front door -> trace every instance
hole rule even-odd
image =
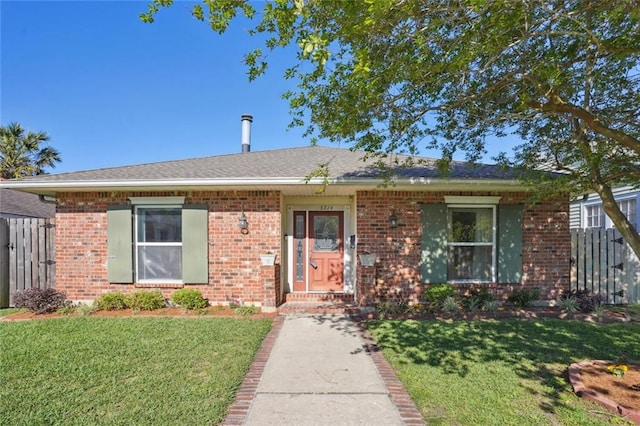
[[[294,277],[294,291],[325,292],[333,291],[338,292],[344,291],[344,211],[295,211],[294,216]]]

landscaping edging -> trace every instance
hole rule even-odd
[[[585,387],[580,374],[583,367],[590,366],[596,364],[601,364],[605,366],[611,363],[611,361],[601,360],[591,360],[571,364],[568,369],[569,379],[575,393],[582,398],[592,401],[604,407],[610,411],[619,415],[639,425],[640,425],[640,410],[632,410],[621,406],[604,395],[592,389]],[[637,365],[638,363],[633,363]]]

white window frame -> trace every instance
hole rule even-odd
[[[491,209],[492,213],[492,239],[491,243],[483,242],[451,242],[447,240],[447,259],[448,257],[449,247],[462,246],[491,246],[492,261],[491,268],[491,280],[467,279],[462,280],[458,279],[449,279],[447,276],[447,282],[454,284],[459,283],[495,283],[497,278],[497,208],[496,204],[481,204],[477,202],[470,202],[472,203],[458,204],[447,204],[447,235],[450,235],[451,226],[450,213],[451,209]],[[449,267],[447,264],[447,271]]]
[[[592,203],[584,206],[584,228],[606,228],[606,222],[607,218],[604,212],[602,203]],[[591,210],[598,207],[598,215],[592,215]],[[598,218],[598,225],[593,225],[593,218]]]
[[[166,209],[177,209],[181,210],[183,206],[182,204],[166,204],[158,203],[158,201],[165,201],[163,200],[155,199],[156,204],[149,202],[145,202],[146,198],[134,206],[134,230],[133,246],[134,254],[134,269],[135,279],[134,281],[142,284],[151,283],[183,284],[183,279],[143,279],[139,277],[139,252],[138,247],[166,247],[170,246],[177,247],[183,247],[183,236],[180,242],[142,242],[138,241],[138,233],[139,229],[138,212],[139,208],[147,209],[151,208]],[[177,201],[172,198],[170,201]],[[181,225],[181,234],[182,232],[182,223]],[[185,199],[182,197],[174,197],[179,198]],[[182,276],[183,271],[181,271]]]
[[[638,207],[637,209],[638,202],[636,197],[632,197],[630,198],[624,198],[616,200],[616,202],[621,211],[625,216],[630,223],[637,229],[637,225]],[[627,204],[626,210],[622,208],[623,203]],[[629,204],[633,203],[633,209]],[[616,227],[613,224],[612,222],[612,227]]]

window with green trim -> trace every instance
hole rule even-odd
[[[448,263],[447,276],[447,281],[470,281],[491,282],[495,281],[495,207],[449,207],[447,214],[448,231],[447,246]]]
[[[182,214],[180,206],[144,206],[135,208],[135,233],[136,237],[135,260],[137,282],[149,282],[156,281],[169,282],[182,280]]]

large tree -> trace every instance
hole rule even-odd
[[[40,146],[51,139],[45,132],[25,132],[19,123],[14,122],[6,126],[0,127],[0,176],[4,179],[9,179],[44,174],[46,168],[54,168],[56,163],[61,162],[59,152],[50,146]]]
[[[398,152],[413,154],[424,148],[439,148],[446,163],[455,152],[465,152],[467,160],[476,161],[486,152],[487,137],[515,135],[523,142],[511,153],[498,159],[509,165],[527,170],[544,168],[563,172],[559,178],[548,180],[545,174],[529,174],[539,191],[562,190],[577,194],[592,190],[602,197],[604,210],[639,257],[640,237],[613,200],[612,186],[640,183],[640,2],[636,0],[527,0],[513,1],[364,0],[360,1],[284,0],[255,4],[241,0],[204,0],[194,6],[192,16],[208,23],[214,31],[222,33],[239,14],[251,19],[254,25],[250,32],[265,44],[245,56],[250,80],[266,72],[269,50],[290,46],[297,48],[297,56],[283,77],[297,80],[298,89],[284,94],[290,103],[294,125],[307,125],[307,136],[339,142],[383,156]],[[150,23],[162,7],[171,6],[172,0],[154,0],[140,19]],[[258,17],[254,5],[262,7]]]

